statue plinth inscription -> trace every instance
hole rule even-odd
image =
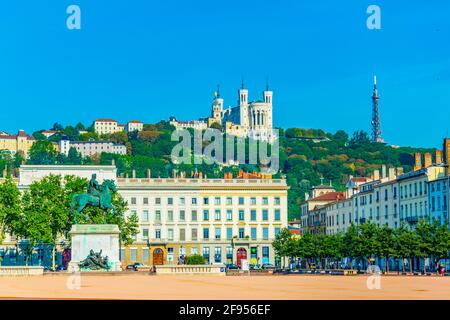
[[[71,252],[72,256],[69,265],[69,272],[101,270],[99,271],[121,271],[121,263],[119,257],[119,242],[120,232],[117,225],[89,225],[73,225],[70,233],[72,240],[72,245]]]

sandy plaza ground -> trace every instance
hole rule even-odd
[[[193,300],[200,299],[209,300],[213,299],[236,300],[266,299],[270,300],[287,299],[346,299],[350,300],[367,299],[450,299],[450,277],[434,277],[390,276],[381,278],[381,289],[369,290],[367,286],[367,276],[322,276],[300,275],[277,276],[151,276],[140,274],[128,274],[115,276],[81,275],[80,285],[78,290],[77,280],[66,275],[51,275],[31,277],[0,277],[0,299],[118,299]]]

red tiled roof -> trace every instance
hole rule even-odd
[[[129,123],[143,123],[141,121],[137,120],[131,120],[133,121],[129,121]]]
[[[93,122],[117,122],[116,120],[108,118],[100,118],[98,119],[97,119]]]
[[[315,198],[308,200],[311,201],[333,201],[345,199],[345,193],[337,192],[331,192],[319,196]]]
[[[367,180],[367,178],[365,177],[355,177],[351,179],[353,182],[366,182]]]
[[[0,135],[0,138],[3,139],[16,139],[17,137],[16,135],[12,135],[8,134],[9,135]]]

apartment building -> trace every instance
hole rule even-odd
[[[71,148],[75,148],[77,152],[81,154],[82,157],[88,157],[105,152],[106,153],[111,153],[115,154],[126,155],[127,149],[125,145],[117,144],[110,141],[97,141],[93,140],[87,141],[77,141],[61,140],[59,143],[59,151],[67,156]]]
[[[129,207],[127,214],[135,213],[139,218],[140,231],[132,246],[120,249],[123,263],[141,262],[147,264],[177,264],[180,258],[188,255],[201,254],[207,262],[212,264],[233,263],[240,265],[242,259],[247,259],[252,263],[277,263],[271,243],[282,228],[287,228],[287,186],[285,180],[277,179],[188,179],[184,178],[166,179],[128,179],[118,178],[117,183],[120,194],[127,200]]]

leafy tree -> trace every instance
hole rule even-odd
[[[21,201],[21,197],[16,183],[12,179],[10,176],[4,182],[0,184],[0,245],[4,238],[6,232],[16,234],[20,226],[19,222],[20,218],[21,207],[20,205]]]
[[[450,241],[450,231],[446,225],[440,223],[440,221],[435,221],[432,225],[433,235],[431,249],[432,247],[431,255],[433,258],[433,269],[439,261],[439,260],[444,259],[449,259]]]
[[[120,131],[121,132],[116,132],[109,135],[107,138],[108,141],[111,141],[118,144],[126,144],[128,141],[128,136],[126,132]]]
[[[52,130],[57,131],[61,131],[63,130],[63,126],[57,122],[55,123],[54,123],[51,129]]]
[[[343,237],[343,255],[350,258],[350,265],[352,269],[353,267],[353,259],[355,259],[361,256],[361,243],[359,237],[359,230],[357,226],[352,223]]]
[[[418,223],[416,227],[416,233],[418,238],[417,251],[416,253],[417,257],[425,259],[425,258],[430,257],[433,253],[434,248],[433,247],[433,241],[435,226],[431,224],[427,220],[421,219]],[[426,267],[424,262],[423,266],[424,266],[423,272],[426,272]]]
[[[37,140],[45,140],[48,138],[40,131],[36,131],[38,132],[35,132],[31,135]]]
[[[75,127],[78,131],[86,130],[85,126],[80,122],[79,121]]]
[[[418,238],[415,232],[414,232],[408,228],[402,223],[399,228],[394,230],[394,257],[402,259],[402,269],[405,273],[405,266],[403,261],[407,258],[410,258],[416,255],[418,242]],[[410,263],[410,271],[412,271],[412,266]]]
[[[350,147],[354,147],[363,145],[367,145],[370,144],[370,139],[368,133],[364,131],[355,131],[353,135],[349,142]]]
[[[295,256],[294,250],[292,247],[292,235],[289,231],[288,229],[282,229],[279,234],[275,237],[275,239],[272,243],[272,245],[277,256],[282,257],[283,261],[283,266],[285,266],[285,257],[290,257]]]
[[[28,190],[26,190],[23,196],[23,215],[21,220],[20,235],[22,239],[27,239],[31,248],[39,244],[53,244],[53,262],[55,257],[55,248],[57,240],[60,238],[67,225],[67,219],[68,213],[67,208],[62,205],[64,202],[64,195],[61,176],[49,175],[41,180],[31,184]]]
[[[67,157],[64,162],[67,164],[76,165],[81,165],[82,163],[82,158],[81,154],[77,152],[77,150],[73,147],[72,146],[69,150]]]
[[[394,233],[393,229],[390,228],[386,225],[384,225],[380,228],[378,228],[376,236],[376,240],[378,244],[377,248],[376,253],[379,258],[384,258],[385,261],[384,266],[386,272],[389,272],[389,258],[395,254],[395,250],[394,243],[395,245]]]
[[[30,153],[29,162],[36,165],[44,165],[55,164],[57,155],[58,153],[55,148],[51,141],[45,140],[39,140],[34,143],[30,149]]]

